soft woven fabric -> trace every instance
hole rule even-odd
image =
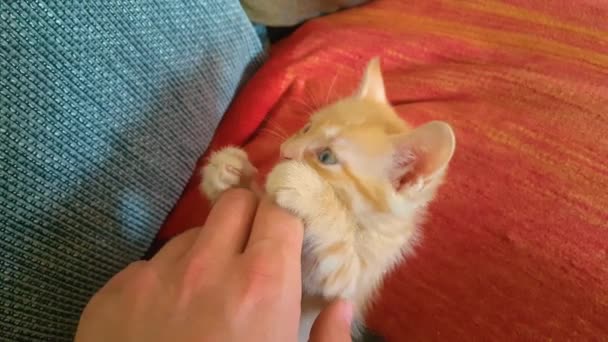
[[[70,341],[81,310],[91,295],[113,274],[144,253],[187,182],[197,158],[203,152],[242,78],[261,63],[262,46],[237,0],[175,1],[0,1],[0,341]]]
[[[300,23],[308,19],[334,12],[340,9],[360,5],[368,0],[240,0],[246,12],[252,21],[269,26],[292,26]]]
[[[367,61],[375,55],[381,56],[389,98],[403,117],[416,125],[434,119],[447,120],[456,130],[457,148],[445,186],[441,190],[424,227],[424,237],[416,253],[389,276],[367,323],[390,341],[607,341],[608,333],[608,77],[608,4],[599,2],[543,1],[405,1],[377,0],[368,5],[309,22],[273,50],[270,59],[238,96],[214,138],[213,149],[229,144],[242,144],[264,174],[276,161],[281,140],[275,134],[291,134],[305,122],[310,108],[353,91]],[[197,175],[169,218],[161,235],[162,239],[204,222],[207,206],[195,187],[200,180]]]

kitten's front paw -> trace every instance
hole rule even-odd
[[[272,197],[279,206],[290,211],[299,217],[304,218],[317,207],[324,190],[328,186],[325,182],[312,168],[307,165],[297,161],[285,161],[275,166],[266,179],[266,193]]]
[[[247,187],[256,171],[255,167],[251,164],[245,151],[235,147],[228,147],[213,153],[210,157],[208,164],[202,169],[202,181],[200,188],[204,195],[211,201],[215,201],[223,191],[233,187]]]

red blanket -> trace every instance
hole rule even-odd
[[[550,340],[608,340],[608,4],[604,2],[558,0],[550,1],[403,1],[377,0],[368,5],[309,22],[272,49],[270,59],[238,95],[217,132],[210,150],[229,144],[243,145],[263,174],[275,163],[281,138],[292,133],[305,122],[310,111],[353,90],[368,59],[381,55],[389,98],[403,118],[416,125],[434,119],[449,121],[456,130],[457,148],[446,184],[441,190],[424,227],[424,239],[417,252],[390,275],[369,318],[369,324],[392,341]],[[158,237],[162,240],[204,222],[208,207],[196,188],[200,180],[197,171]]]

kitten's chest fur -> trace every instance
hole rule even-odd
[[[306,234],[302,256],[303,289],[307,295],[320,295],[328,299],[339,297],[351,300],[362,309],[366,306],[370,297],[382,282],[384,275],[394,267],[411,248],[416,239],[417,227],[417,213],[413,213],[408,217],[398,217],[392,214],[375,214],[371,213],[364,218],[344,220],[332,220],[324,226],[310,226],[305,229],[316,232],[320,230],[327,232],[321,240],[318,234]],[[316,225],[323,225],[323,222],[315,222]]]

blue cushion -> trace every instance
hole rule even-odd
[[[204,150],[238,86],[262,61],[263,47],[237,0],[174,1],[118,0],[69,2],[53,1],[1,1],[0,10],[0,341],[71,340],[82,309],[92,294],[117,271],[143,255],[191,174],[195,161]]]

